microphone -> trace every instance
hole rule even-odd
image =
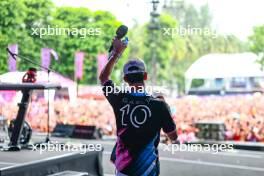
[[[126,35],[128,31],[128,27],[124,25],[122,25],[118,27],[116,31],[116,38],[121,39]],[[113,45],[112,43],[109,49],[109,54],[113,49]]]
[[[55,74],[55,71],[54,70],[43,66],[39,63],[35,61],[33,61],[33,60],[17,54],[13,53],[8,49],[10,48],[6,48],[7,52],[11,55],[14,60],[17,60],[15,56],[16,56],[22,60],[26,62],[34,65],[39,67],[40,68],[41,68],[45,70],[49,73],[50,72],[54,72]]]

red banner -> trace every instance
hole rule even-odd
[[[55,60],[58,60],[58,56],[56,52],[52,49],[48,48],[42,48],[41,51],[41,63],[42,67],[47,68],[49,68],[51,61],[51,55],[53,56]],[[46,69],[41,69],[44,70]]]
[[[107,54],[99,54],[98,57],[98,65],[97,74],[99,78],[99,75],[106,64],[108,60],[107,58]]]
[[[48,48],[42,48],[41,51],[41,63],[42,67],[47,68],[49,68],[51,60],[50,62],[50,60],[51,56],[50,58],[50,49]],[[44,68],[43,70],[45,70]]]
[[[83,52],[76,52],[75,55],[75,77],[78,79],[82,79],[83,75],[83,65],[85,53]]]

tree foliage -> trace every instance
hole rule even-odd
[[[19,53],[40,62],[40,52],[42,47],[53,48],[59,55],[59,62],[52,60],[51,67],[59,73],[68,77],[74,79],[74,55],[76,51],[81,51],[85,52],[84,69],[84,77],[80,82],[84,84],[97,84],[97,54],[106,52],[115,33],[116,28],[121,24],[111,13],[104,11],[99,11],[93,12],[86,8],[64,7],[56,7],[51,0],[0,0],[0,74],[7,71],[7,53],[5,50],[8,44],[19,43]],[[153,73],[154,65],[157,65],[156,75],[158,85],[163,83],[174,86],[178,85],[181,91],[184,89],[184,74],[187,68],[197,59],[201,56],[210,53],[228,53],[246,51],[248,46],[234,36],[229,36],[215,35],[215,31],[211,26],[212,16],[209,8],[207,4],[198,9],[182,0],[181,4],[168,5],[163,10],[159,19],[160,30],[150,31],[149,28],[150,23],[135,26],[129,30],[129,46],[117,65],[112,78],[119,83],[121,79],[122,66],[128,58],[142,58],[145,62],[150,73]],[[71,33],[67,35],[32,35],[32,28],[48,28],[49,26],[55,28],[61,28],[78,29],[79,31],[76,36]],[[210,30],[207,35],[200,34],[184,35],[177,34],[173,36],[169,35],[164,35],[164,28],[168,28],[175,29],[180,27],[189,28],[189,27],[206,28]],[[254,33],[250,38],[252,52],[260,53],[263,52],[263,26],[254,28]],[[88,30],[90,29],[100,29],[100,35],[82,35],[83,30]],[[18,66],[19,70],[26,70],[29,65],[20,60]],[[155,63],[152,62],[155,57]]]
[[[7,53],[5,49],[9,44],[18,43],[19,47],[19,54],[26,56],[40,63],[40,52],[42,47],[53,48],[58,54],[60,58],[58,62],[52,61],[51,67],[60,73],[70,78],[74,79],[74,55],[76,51],[81,51],[86,52],[84,64],[84,77],[81,83],[92,84],[97,83],[97,55],[100,53],[106,53],[112,38],[114,36],[115,30],[121,23],[110,13],[105,11],[100,11],[92,12],[86,8],[60,7],[55,7],[51,0],[23,0],[19,1],[13,0],[0,1],[0,42],[1,51],[0,56],[0,73],[3,73],[7,71]],[[78,35],[72,35],[73,33],[62,35],[32,35],[33,31],[32,28],[37,28],[40,30],[47,27],[54,28],[69,28],[70,30],[77,29],[79,30]],[[26,70],[29,65],[21,60],[18,64],[19,70]],[[120,75],[114,75],[113,79],[118,80],[120,79]],[[92,34],[93,30],[98,30],[98,35]],[[121,62],[117,67],[121,67]]]
[[[189,29],[194,29],[192,28],[200,29],[208,32],[200,34],[195,34],[180,36],[182,42],[176,42],[175,45],[176,46],[184,49],[183,55],[181,55],[182,61],[178,57],[174,57],[173,62],[169,65],[174,69],[168,69],[172,71],[173,75],[171,76],[177,78],[177,82],[180,90],[184,90],[184,74],[188,67],[197,59],[203,55],[211,53],[233,53],[247,51],[247,44],[241,41],[233,35],[229,35],[225,36],[217,34],[215,30],[212,27],[211,23],[213,18],[212,17],[208,4],[203,5],[198,9],[194,7],[194,5],[186,3],[186,1],[175,1],[171,0],[171,3],[167,4],[163,9],[163,11],[169,14],[179,21],[178,27]]]
[[[250,46],[250,50],[255,53],[261,57],[260,63],[263,69],[264,65],[264,25],[260,25],[262,26],[258,26],[254,27],[253,32],[253,33],[249,38]]]

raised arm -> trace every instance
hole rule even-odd
[[[113,41],[113,52],[111,52],[110,57],[109,55],[108,61],[104,68],[102,70],[99,76],[99,78],[102,84],[108,80],[110,76],[114,66],[117,60],[120,55],[125,49],[127,47],[123,42],[116,38],[114,38]]]

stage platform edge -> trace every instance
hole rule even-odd
[[[251,142],[235,141],[223,141],[207,140],[200,140],[196,141],[187,143],[190,144],[203,144],[201,145],[207,144],[211,145],[218,144],[218,145],[225,144],[232,144],[234,149],[246,150],[253,151],[260,151],[264,152],[264,143],[258,142]]]
[[[51,157],[43,159],[36,161],[29,162],[21,164],[13,165],[6,167],[0,168],[0,176],[42,176],[54,174],[59,172],[68,171],[86,172],[91,176],[103,176],[102,157],[102,151],[91,151],[93,152],[88,152],[84,154],[76,153],[68,153],[53,157]],[[19,151],[18,156],[21,155]]]

